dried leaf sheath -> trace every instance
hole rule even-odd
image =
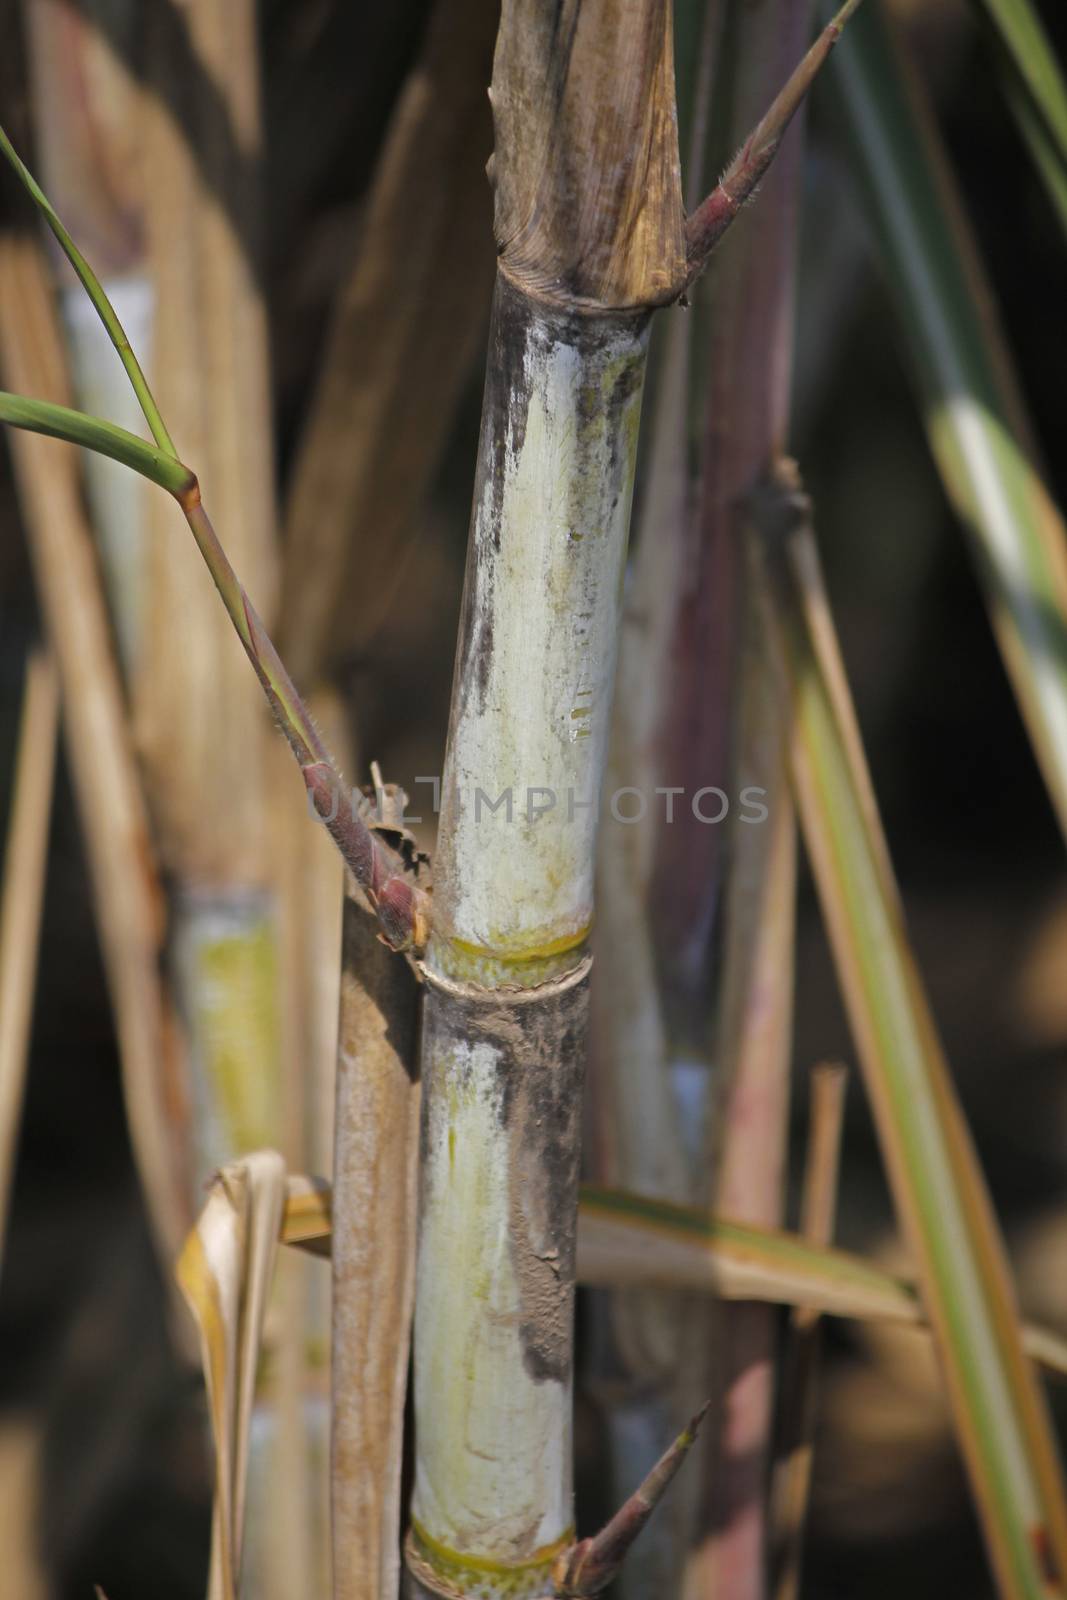
[[[382,945],[364,906],[349,891],[345,899],[337,1078],[334,1177],[338,1224],[333,1259],[332,1321],[332,1515],[334,1600],[382,1600],[397,1594],[401,1511],[400,1482],[413,1290],[418,1155],[417,988],[411,969]]]
[[[674,301],[685,283],[685,241],[677,142],[670,8],[660,0],[566,0],[548,7],[540,0],[504,0],[491,92],[496,140],[491,169],[495,192],[495,230],[503,269],[529,295],[597,313],[608,307],[649,307]]]

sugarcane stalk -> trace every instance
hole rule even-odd
[[[651,307],[677,296],[684,276],[684,233],[674,125],[670,16],[662,3],[570,5],[558,35],[539,6],[513,0],[504,7],[491,87],[496,143],[492,166],[499,256],[470,544],[435,863],[434,926],[425,962],[423,1159],[415,1327],[416,1476],[407,1562],[422,1593],[549,1595],[553,1562],[573,1537],[571,1418],[574,1239],[597,806],[609,724],[617,624]]]
[[[689,269],[677,165],[668,10],[655,0],[629,10],[622,29],[610,0],[573,4],[562,32],[527,0],[506,5],[494,72],[496,221],[500,258],[474,526],[446,772],[437,922],[427,958],[425,1169],[417,1298],[423,1335],[416,1354],[416,1410],[421,1415],[410,1567],[430,1591],[459,1584],[545,1594],[554,1559],[570,1537],[570,1372],[578,1113],[589,962],[593,845],[614,663],[616,624],[650,310],[679,296]],[[331,811],[341,783],[208,522],[195,480],[185,473],[174,489],[322,814]],[[357,814],[327,817],[392,944],[419,947],[426,933],[426,896]],[[176,477],[170,439],[156,429],[150,475]],[[475,1269],[485,1290],[472,1307],[457,1290],[456,1262]],[[143,445],[111,428],[110,449],[147,464]],[[519,833],[500,810],[515,783],[520,787]],[[86,420],[48,414],[36,426],[87,429]],[[483,838],[475,834],[480,793],[494,818]],[[159,416],[142,378],[139,394],[151,425]],[[110,307],[109,330],[139,375]],[[452,1160],[460,1133],[468,1160]],[[85,283],[100,288],[78,257]]]
[[[651,803],[635,823],[603,827],[598,846],[597,903],[584,1173],[592,1181],[681,1202],[691,1195],[689,1165],[701,1144],[701,1117],[683,1102],[695,1079],[691,1063],[672,1060],[661,977],[663,944],[654,934],[648,904],[660,821]],[[678,594],[694,564],[687,545],[693,518],[689,420],[695,318],[670,317],[660,331],[635,555],[625,597],[608,773],[613,793],[629,786],[647,798],[678,771],[661,772],[663,728],[678,694],[674,679]],[[674,1394],[685,1327],[693,1321],[694,1307],[676,1296],[618,1291],[589,1296],[586,1389],[602,1410],[607,1435],[613,1498],[618,1498],[645,1469],[677,1422]],[[681,1563],[695,1475],[692,1470],[622,1567],[617,1581],[620,1594],[637,1596],[672,1587]],[[692,204],[700,198],[715,62],[721,42],[725,5],[692,7],[702,13],[692,88],[686,196]],[[701,858],[692,877],[704,876],[705,860]],[[702,1363],[693,1385],[705,1377]],[[707,753],[701,736],[692,741]]]
[[[409,1565],[427,1591],[546,1593],[553,1549],[568,1538],[570,1511],[569,1408],[576,1124],[586,1017],[595,807],[603,768],[648,311],[677,296],[703,246],[685,250],[669,62],[669,20],[663,6],[629,7],[624,27],[609,5],[572,6],[558,33],[530,5],[505,5],[494,70],[496,226],[500,258],[435,875],[434,927],[426,958],[423,1171],[416,1309],[416,1477]],[[793,112],[778,104],[776,128]]]

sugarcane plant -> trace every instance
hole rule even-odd
[[[407,1320],[414,1295],[414,1485],[404,1553],[412,1595],[594,1595],[608,1585],[696,1438],[699,1412],[598,1536],[576,1539],[572,1488],[573,1309],[581,1262],[579,1183],[599,804],[607,756],[645,372],[653,313],[685,299],[768,170],[793,117],[859,1],[845,0],[706,196],[686,212],[679,161],[671,7],[662,0],[572,0],[549,15],[536,0],[504,0],[490,89],[495,136],[491,168],[497,260],[478,460],[433,877],[404,824],[402,799],[376,776],[371,798],[348,786],[210,523],[196,474],[181,460],[129,338],[94,271],[2,130],[0,146],[71,265],[120,358],[153,439],[54,402],[0,393],[0,421],[108,456],[166,490],[178,504],[302,776],[308,803],[339,849],[351,877],[345,920],[334,1206],[334,1594],[395,1595]],[[782,452],[784,381],[779,373],[738,475],[730,536],[744,546],[738,715],[766,717],[759,759],[783,771],[787,758],[901,1218],[909,1236],[994,1568],[1007,1597],[1067,1593],[1067,1512],[1047,1412],[1032,1373],[992,1212],[914,972],[812,553],[807,506]],[[660,1272],[634,1267],[643,1226],[677,1242],[702,1224],[651,1202],[589,1191],[582,1202],[587,1238],[599,1217],[602,1282],[703,1283],[709,1243]],[[223,1177],[212,1216],[259,1215],[254,1328],[262,1319],[264,1274],[298,1200],[321,1205],[322,1190],[289,1188],[276,1161]],[[421,1006],[418,1246],[413,1286],[403,1255],[385,1283],[373,1280],[366,1220],[383,1202],[406,1219],[415,1193],[415,1018]],[[1054,794],[1059,685],[1047,677],[1034,689],[1019,638],[1031,624],[1024,595],[1000,630]],[[220,1594],[235,1592],[240,1566],[241,1444],[227,1461]],[[744,1568],[689,1566],[687,1594],[715,1572],[717,1594],[761,1593],[759,1558]],[[792,889],[792,821],[785,810],[769,872],[780,887],[758,914],[780,914]],[[377,1292],[396,1345],[371,1380],[362,1350]],[[183,1258],[183,1283],[194,1304],[213,1292],[204,1236]],[[725,1004],[722,1054],[751,1057],[753,1042]],[[774,310],[789,296],[786,259],[750,305]],[[767,1249],[785,1278],[791,1257],[754,1231],[741,1253]],[[835,1257],[811,1244],[793,1274],[814,1262],[834,1281]],[[624,1230],[623,1269],[604,1240],[613,1217]],[[780,991],[771,1023],[780,1057],[788,996]],[[865,1290],[883,1305],[908,1293],[867,1279]],[[366,1506],[366,1451],[381,1480],[373,1509]],[[361,1540],[370,1553],[357,1581],[344,1567]],[[1045,583],[1048,529],[1031,541]],[[697,1169],[689,1198],[719,1196]],[[216,1409],[228,1391],[209,1361]],[[785,921],[771,944],[789,955]]]

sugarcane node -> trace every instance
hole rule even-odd
[[[413,910],[414,894],[412,887],[401,877],[392,877],[386,881],[376,895],[378,917],[387,942],[395,949],[405,949],[412,943],[414,924]]]
[[[174,498],[186,515],[195,510],[201,503],[201,491],[197,475],[192,469],[186,468],[187,480],[182,486],[172,491]]]
[[[598,1593],[597,1588],[586,1587],[582,1571],[594,1541],[586,1537],[560,1553],[553,1567],[552,1580],[556,1595],[562,1600],[577,1600],[581,1597]],[[608,1574],[598,1587],[602,1588],[609,1582],[612,1574]]]
[[[779,546],[786,544],[792,536],[811,522],[812,502],[804,488],[798,465],[792,458],[783,455],[777,458],[749,496],[749,509],[754,526],[768,545]]]

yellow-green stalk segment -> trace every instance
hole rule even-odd
[[[793,469],[784,462],[755,508],[769,633],[790,692],[794,718],[793,775],[800,816],[897,1206],[914,1253],[984,1534],[1001,1592],[1012,1600],[1067,1594],[1067,1504],[1049,1417],[1024,1348],[1011,1277],[1000,1235],[911,951],[844,679],[804,500]]]
[[[421,949],[428,934],[429,895],[410,881],[407,865],[381,838],[372,834],[329,757],[304,704],[225,553],[203,505],[196,474],[179,462],[129,343],[94,273],[74,246],[55,213],[0,128],[0,150],[19,175],[75,267],[122,358],[158,445],[155,449],[126,430],[61,406],[0,393],[0,420],[93,449],[124,463],[169,491],[178,502],[279,725],[298,760],[310,800],[366,895],[388,941],[396,949]]]

